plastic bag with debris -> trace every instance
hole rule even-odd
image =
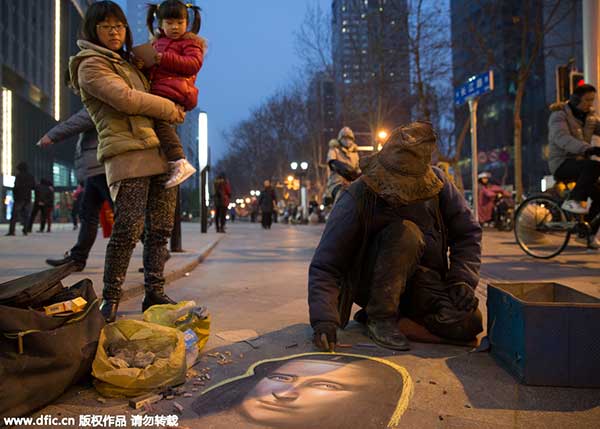
[[[99,393],[106,397],[137,396],[155,389],[182,384],[185,380],[186,372],[186,349],[184,336],[182,332],[176,329],[140,321],[123,319],[108,325],[103,329],[100,335],[99,344],[92,367],[92,374],[95,378],[94,384]]]
[[[143,315],[144,321],[174,328],[184,332],[190,329],[195,333],[198,339],[196,344],[199,352],[202,350],[209,338],[210,326],[210,317],[205,307],[197,306],[195,301],[183,301],[176,304],[155,305],[146,310]]]

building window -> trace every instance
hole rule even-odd
[[[53,183],[55,187],[65,187],[70,186],[70,169],[64,165],[59,163],[53,163]]]

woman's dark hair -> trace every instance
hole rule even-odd
[[[581,97],[586,94],[592,92],[597,93],[596,89],[593,85],[587,84],[583,84],[579,86],[577,86],[572,93],[580,97]]]
[[[248,393],[256,386],[259,381],[286,363],[295,360],[307,360],[331,361],[341,364],[349,364],[354,363],[361,364],[366,371],[365,376],[374,379],[373,385],[385,399],[368,404],[355,404],[355,406],[369,408],[370,413],[363,413],[366,421],[361,422],[355,427],[383,427],[391,417],[396,408],[398,399],[405,388],[401,374],[385,364],[368,359],[339,354],[308,354],[303,356],[262,363],[254,368],[254,375],[231,382],[210,390],[198,397],[192,405],[193,410],[201,417],[206,417],[224,412],[233,411],[241,404]],[[322,426],[330,428],[339,428],[350,427],[348,420],[357,416],[341,416],[335,415],[335,424]]]
[[[86,12],[82,26],[82,38],[97,45],[101,45],[97,32],[97,25],[108,18],[113,17],[119,21],[126,25],[126,34],[124,46],[117,53],[124,59],[129,60],[133,44],[133,38],[125,15],[119,5],[111,1],[105,0],[92,3]]]
[[[148,29],[152,35],[154,32],[154,19],[157,18],[159,27],[160,27],[163,19],[186,19],[189,23],[188,10],[192,11],[194,16],[191,27],[189,31],[196,34],[200,31],[201,25],[201,9],[197,6],[190,4],[185,4],[178,0],[166,0],[159,4],[148,4],[147,20],[146,21]]]

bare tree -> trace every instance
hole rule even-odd
[[[252,189],[261,188],[264,179],[279,181],[287,174],[290,160],[300,155],[307,135],[305,127],[305,103],[301,93],[297,90],[289,90],[276,93],[251,112],[248,118],[234,125],[231,129],[224,133],[229,148],[227,154],[217,166],[217,170],[226,172],[236,192],[246,194]]]
[[[478,19],[470,16],[469,27],[475,43],[469,46],[476,55],[480,55],[486,59],[487,64],[510,74],[515,86],[515,91],[513,103],[513,121],[514,169],[516,196],[517,202],[521,201],[523,192],[522,171],[522,134],[523,126],[521,114],[524,96],[536,62],[540,60],[543,54],[544,40],[547,34],[559,23],[572,13],[577,2],[569,0],[529,0],[520,3],[520,7],[509,17],[502,10],[502,3],[483,0],[477,0],[481,12]],[[504,49],[515,53],[515,61],[508,64],[497,59],[498,53],[497,47],[492,45],[490,39],[485,32],[481,31],[483,19],[499,20],[503,26],[512,26],[515,30],[515,37],[507,40]],[[505,67],[514,67],[508,71]],[[502,21],[510,18],[510,22]]]

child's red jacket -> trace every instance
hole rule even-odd
[[[183,107],[187,111],[192,110],[197,104],[198,90],[195,86],[195,79],[203,64],[204,55],[206,48],[206,43],[204,39],[191,32],[187,32],[181,38],[174,40],[161,36],[152,43],[157,52],[163,54],[160,64],[154,65],[150,71],[151,93],[167,98]]]

